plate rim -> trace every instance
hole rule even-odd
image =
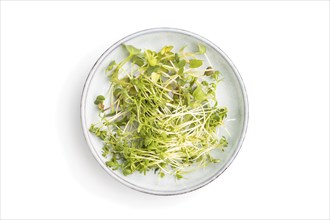
[[[249,115],[249,107],[246,89],[241,76],[239,72],[233,63],[229,58],[218,46],[207,39],[199,35],[189,31],[181,29],[168,27],[159,27],[155,28],[151,28],[132,33],[121,39],[108,48],[96,61],[89,72],[83,87],[80,105],[80,116],[84,137],[94,157],[102,168],[111,176],[127,187],[145,193],[155,195],[165,196],[178,195],[194,191],[209,184],[220,176],[231,164],[239,152],[241,148],[245,138],[248,125]],[[244,106],[244,116],[242,132],[236,148],[232,155],[221,169],[220,169],[211,177],[199,184],[188,188],[169,192],[156,190],[152,190],[138,186],[126,180],[114,173],[115,172],[107,167],[100,158],[89,137],[89,130],[86,125],[86,117],[85,110],[87,94],[89,87],[99,65],[112,51],[125,42],[129,40],[142,35],[157,32],[167,32],[178,33],[190,36],[199,40],[207,44],[223,56],[233,70],[242,91]]]

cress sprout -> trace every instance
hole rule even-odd
[[[184,174],[191,165],[206,166],[211,163],[216,163],[220,160],[211,156],[211,151],[216,150],[224,151],[228,143],[224,136],[219,136],[219,127],[224,124],[224,120],[227,116],[227,108],[219,106],[215,96],[217,86],[220,81],[221,73],[213,68],[206,54],[206,46],[199,44],[197,52],[185,52],[184,47],[176,53],[172,52],[173,46],[165,46],[158,52],[138,49],[130,45],[123,45],[128,53],[127,57],[118,63],[115,61],[111,61],[105,71],[110,81],[110,88],[107,94],[97,96],[94,103],[99,109],[100,121],[91,125],[89,130],[102,140],[104,144],[102,155],[107,159],[106,165],[114,170],[119,169],[125,176],[137,171],[146,174],[146,172],[152,170],[162,178],[165,174],[173,175],[178,179],[182,178]],[[207,65],[203,62],[202,57],[206,57]],[[208,67],[202,69],[203,65]]]

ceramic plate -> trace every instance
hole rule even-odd
[[[159,195],[174,195],[189,192],[197,189],[209,183],[218,177],[231,163],[237,154],[242,144],[247,126],[248,108],[246,92],[241,78],[236,68],[226,55],[214,44],[202,37],[193,33],[182,30],[170,28],[155,28],[141,31],[128,36],[119,41],[105,51],[92,68],[85,83],[81,103],[81,115],[83,131],[88,144],[94,156],[100,165],[113,177],[125,185],[136,190],[147,193]],[[110,61],[114,60],[118,61],[126,57],[126,52],[121,45],[124,44],[132,45],[138,48],[159,51],[164,45],[174,45],[174,50],[178,50],[183,46],[187,46],[186,51],[195,51],[198,42],[206,46],[209,59],[213,66],[223,74],[224,81],[220,83],[217,89],[217,98],[220,106],[224,106],[228,107],[228,119],[225,123],[227,131],[223,130],[222,132],[227,138],[229,145],[223,153],[216,155],[221,158],[221,162],[199,169],[184,176],[185,178],[178,180],[172,176],[166,175],[163,179],[151,171],[144,175],[136,172],[131,175],[125,176],[119,171],[113,171],[105,165],[105,159],[102,155],[102,149],[103,145],[101,141],[88,131],[91,124],[98,121],[98,111],[93,103],[97,95],[101,94],[105,94],[109,86],[108,80],[104,72]]]

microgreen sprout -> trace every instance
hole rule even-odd
[[[223,125],[228,111],[226,107],[219,106],[216,97],[216,89],[219,82],[220,72],[209,63],[205,45],[198,44],[198,52],[187,52],[183,46],[177,53],[172,51],[173,46],[165,46],[158,52],[150,50],[142,50],[130,45],[123,45],[128,53],[126,58],[119,62],[111,61],[105,71],[110,80],[110,87],[108,92],[105,96],[101,95],[97,96],[94,103],[98,107],[100,122],[91,125],[90,131],[100,138],[104,144],[102,154],[107,160],[106,165],[114,170],[119,170],[125,175],[129,175],[137,171],[144,174],[152,170],[161,177],[172,175],[179,179],[183,178],[189,167],[196,165],[202,167],[221,161],[211,156],[211,152],[215,150],[223,151],[228,144],[225,136],[219,135],[219,127]],[[206,57],[206,62],[201,58]]]

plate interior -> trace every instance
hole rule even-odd
[[[127,53],[121,45],[117,45],[105,52],[92,70],[84,88],[84,93],[82,103],[82,119],[85,135],[88,143],[94,155],[106,171],[125,184],[138,190],[155,194],[176,194],[186,192],[201,187],[215,178],[227,167],[238,150],[246,126],[245,124],[246,106],[244,98],[244,91],[235,70],[225,56],[220,53],[212,44],[198,37],[184,33],[166,30],[159,30],[138,34],[132,36],[120,43],[132,45],[143,50],[148,49],[159,51],[164,45],[174,45],[173,51],[178,51],[181,47],[186,46],[186,51],[196,51],[199,43],[206,45],[208,58],[214,67],[221,72],[224,79],[218,86],[216,95],[220,106],[224,106],[228,107],[228,120],[225,124],[225,129],[221,127],[221,133],[226,136],[229,144],[225,152],[219,153],[215,152],[215,156],[221,159],[220,163],[213,164],[205,168],[198,169],[195,171],[185,175],[183,179],[178,180],[171,176],[166,175],[163,179],[156,174],[149,172],[145,175],[136,172],[132,175],[124,176],[118,171],[113,171],[104,165],[105,159],[102,155],[102,149],[103,145],[101,141],[87,130],[91,124],[99,121],[97,109],[93,103],[97,95],[105,94],[109,87],[109,82],[105,74],[105,70],[111,60],[119,61],[126,57]],[[205,68],[209,65],[205,60],[204,66]]]

